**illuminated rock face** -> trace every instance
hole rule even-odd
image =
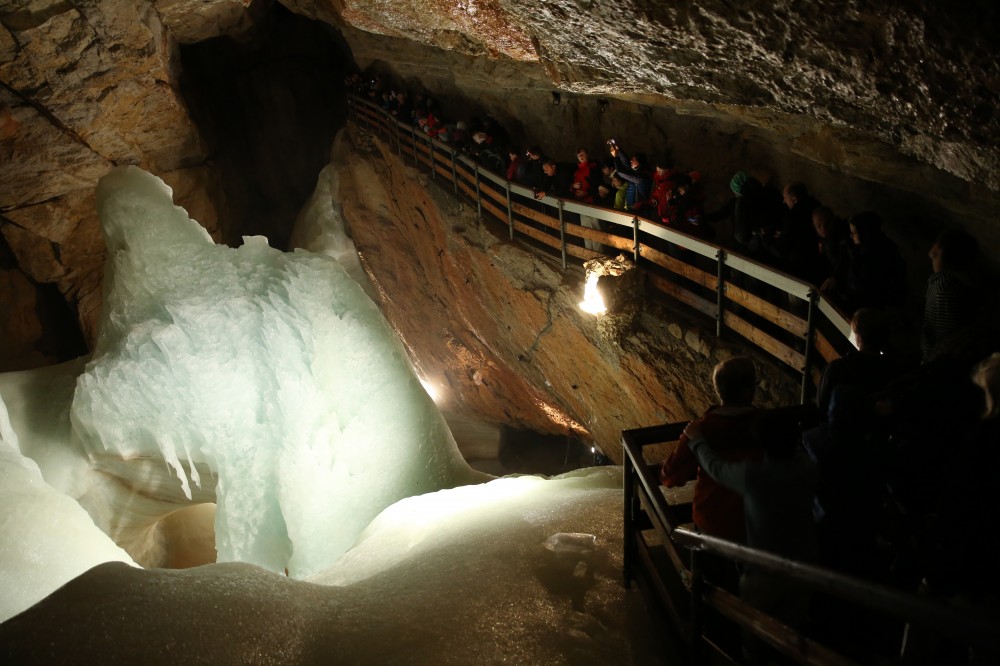
[[[988,249],[1000,247],[994,212],[1000,205],[1000,119],[998,115],[997,9],[986,2],[969,11],[929,0],[841,3],[830,0],[762,5],[728,0],[691,0],[669,3],[495,0],[384,3],[367,0],[287,0],[281,4],[296,13],[337,26],[361,67],[378,60],[406,76],[418,77],[436,92],[462,91],[467,99],[479,99],[537,140],[547,119],[538,103],[556,89],[564,91],[562,111],[548,125],[566,133],[551,145],[571,145],[570,133],[652,123],[681,161],[694,168],[712,168],[694,150],[727,150],[745,161],[773,165],[776,178],[793,179],[809,164],[833,177],[856,177],[920,199],[913,208],[970,228]],[[91,194],[98,178],[114,164],[136,164],[164,178],[180,202],[218,238],[239,239],[239,230],[215,230],[226,205],[217,171],[179,93],[179,47],[222,34],[245,38],[249,24],[274,5],[264,2],[162,0],[128,3],[106,0],[72,3],[44,1],[0,4],[0,82],[0,277],[7,319],[0,369],[38,365],[61,357],[40,343],[49,324],[31,312],[67,305],[87,344],[93,345],[103,256]],[[671,118],[702,118],[692,149],[674,139],[686,130]],[[600,117],[582,101],[611,97],[613,113]],[[614,115],[618,101],[645,105],[649,112]],[[839,192],[828,192],[825,201],[844,201]],[[879,192],[865,208],[883,204]],[[839,214],[862,209],[853,203]],[[722,134],[731,140],[707,141]]]
[[[713,365],[742,351],[742,347],[716,339],[713,326],[690,322],[652,302],[637,318],[635,328],[616,344],[606,338],[596,318],[581,311],[578,305],[584,293],[584,272],[577,267],[563,273],[559,259],[508,242],[505,227],[486,228],[477,222],[475,206],[462,206],[429,182],[429,176],[403,164],[392,150],[378,144],[368,152],[346,142],[335,151],[339,190],[335,196],[374,285],[380,306],[418,363],[418,370],[438,391],[442,408],[473,415],[485,421],[529,428],[543,433],[589,435],[615,462],[621,462],[620,430],[692,418],[717,400],[709,382]],[[791,404],[798,398],[795,383],[764,363],[759,397],[761,404]]]

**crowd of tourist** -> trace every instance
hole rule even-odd
[[[849,315],[861,307],[889,308],[902,306],[906,296],[906,265],[894,241],[883,232],[881,215],[873,211],[861,211],[845,219],[817,200],[802,182],[790,182],[780,189],[741,171],[730,177],[731,198],[708,211],[699,172],[678,170],[665,158],[650,161],[645,154],[628,152],[614,137],[607,140],[607,155],[602,158],[586,147],[577,148],[575,162],[563,162],[550,157],[540,145],[518,146],[496,120],[489,115],[456,120],[446,117],[431,94],[388,87],[380,76],[353,74],[346,79],[347,88],[377,104],[387,113],[468,155],[490,169],[535,192],[537,198],[553,196],[627,212],[704,239],[708,239],[815,285]],[[933,285],[941,298],[949,299],[976,282],[964,257],[957,257]],[[943,239],[959,255],[976,254],[975,241],[968,236]],[[938,318],[963,317],[963,313],[935,306]],[[726,219],[732,231],[723,238],[716,229]],[[585,227],[602,228],[597,220],[581,219]]]
[[[573,163],[554,160],[539,146],[518,147],[493,117],[447,119],[430,95],[387,87],[378,76],[351,75],[347,87],[401,120],[473,157],[483,165],[532,190],[537,198],[553,196],[624,211],[723,245],[814,284],[851,315],[853,351],[827,365],[819,385],[815,410],[762,410],[755,407],[756,372],[751,360],[738,357],[717,365],[712,378],[720,403],[688,426],[678,448],[662,465],[661,480],[669,487],[695,480],[692,520],[702,532],[912,591],[919,586],[943,598],[961,597],[992,608],[1000,605],[1000,579],[994,563],[1000,552],[1000,505],[992,494],[1000,485],[1000,340],[992,323],[996,313],[991,299],[984,298],[977,241],[965,231],[947,230],[938,236],[930,250],[931,270],[924,301],[919,360],[895,354],[890,343],[891,314],[906,297],[906,266],[895,243],[883,232],[880,214],[868,210],[843,219],[818,201],[801,182],[790,182],[781,190],[742,171],[730,177],[731,199],[707,211],[699,172],[678,170],[668,161],[626,151],[616,138],[609,138],[603,159],[581,146]],[[747,600],[797,627],[812,621],[838,624],[810,612],[810,594],[773,577],[716,563],[706,571],[721,584],[738,589]],[[717,238],[718,222],[731,220],[730,238]],[[854,615],[851,631],[865,633],[862,616]],[[600,229],[598,220],[581,215],[581,224]]]

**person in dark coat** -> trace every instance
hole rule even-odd
[[[817,263],[814,258],[818,240],[812,221],[812,215],[819,205],[816,199],[810,195],[804,184],[796,182],[785,186],[783,193],[783,200],[787,210],[784,214],[780,230],[774,237],[773,251],[778,260],[778,267],[797,277],[815,283]]]
[[[844,306],[851,311],[861,307],[894,307],[902,305],[905,297],[905,264],[895,243],[883,233],[881,217],[877,213],[869,211],[858,214],[851,218],[849,225],[851,242],[844,288],[839,295]]]
[[[545,176],[542,166],[545,159],[541,146],[535,145],[529,147],[526,153],[527,160],[524,171],[522,184],[535,190],[539,189]]]
[[[927,282],[921,333],[921,350],[923,361],[929,360],[940,345],[947,343],[950,338],[975,322],[979,304],[979,287],[973,273],[978,257],[978,244],[974,237],[961,230],[948,230],[939,235],[929,251],[933,271]]]
[[[549,196],[567,198],[572,196],[572,188],[574,168],[567,164],[560,164],[551,159],[544,159],[542,166],[543,175],[536,187],[535,198],[540,199]]]
[[[753,257],[759,257],[763,252],[762,239],[767,237],[780,221],[782,216],[782,202],[781,195],[776,188],[764,185],[757,179],[740,170],[731,178],[730,187],[735,197],[719,210],[703,215],[702,222],[716,222],[731,215],[733,220],[733,244],[738,251]]]
[[[817,247],[814,256],[816,267],[814,275],[815,283],[823,293],[836,293],[836,284],[844,282],[847,263],[848,243],[847,225],[845,221],[837,217],[829,207],[821,206],[813,211],[812,221],[817,237]]]

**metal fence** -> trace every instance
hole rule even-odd
[[[706,631],[706,615],[714,612],[797,662],[813,664],[850,664],[856,662],[814,637],[809,637],[746,603],[731,592],[706,580],[702,572],[703,557],[710,553],[769,574],[829,598],[841,599],[853,612],[866,611],[888,620],[902,642],[903,630],[907,625],[912,633],[930,634],[976,651],[978,663],[1000,663],[1000,616],[994,611],[949,605],[809,564],[805,564],[694,531],[690,524],[690,505],[668,502],[659,483],[659,464],[647,464],[642,450],[647,446],[677,441],[687,423],[677,423],[623,431],[624,465],[624,576],[626,585],[637,579],[689,650],[692,663],[717,663],[714,657],[735,658],[720,645],[719,636]],[[901,663],[898,659],[887,662],[883,656],[877,663]]]
[[[475,162],[450,145],[427,136],[422,130],[398,121],[378,107],[358,97],[349,98],[350,119],[389,145],[395,152],[477,207],[480,217],[487,215],[508,226],[510,239],[519,237],[560,255],[565,270],[569,257],[584,260],[625,252],[630,255],[655,289],[699,314],[714,320],[717,336],[734,333],[781,362],[801,377],[801,401],[807,401],[824,365],[849,350],[850,321],[815,286],[725,248],[633,214],[549,196],[536,200],[532,191]],[[581,224],[581,215],[598,221],[599,230]]]
[[[560,256],[565,270],[569,256],[583,260],[628,252],[654,288],[674,301],[715,320],[717,336],[733,332],[801,375],[801,400],[805,402],[824,365],[849,350],[850,324],[844,314],[812,285],[727,249],[635,215],[549,196],[536,201],[531,190],[512,182],[416,128],[400,122],[364,99],[351,97],[349,118],[437,181],[476,206],[480,217],[489,216],[509,227],[509,237],[527,239]],[[640,579],[644,593],[651,594],[671,625],[684,640],[693,662],[737,660],[738,655],[727,654],[705,633],[705,616],[709,611],[723,616],[799,663],[850,664],[850,659],[743,602],[739,597],[706,581],[701,572],[701,557],[707,552],[760,570],[893,618],[900,628],[906,624],[936,633],[1000,660],[1000,619],[992,614],[960,609],[818,567],[796,562],[689,530],[690,506],[671,505],[662,493],[656,468],[643,457],[643,447],[678,440],[685,423],[623,431],[625,512],[624,576],[626,584]],[[599,230],[581,225],[580,215],[601,221]]]

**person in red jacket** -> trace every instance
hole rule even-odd
[[[730,461],[749,460],[760,461],[763,452],[753,443],[751,427],[759,411],[752,405],[756,387],[756,373],[752,360],[744,357],[736,357],[718,364],[713,370],[713,384],[721,404],[712,406],[698,421],[707,444],[722,457]],[[703,533],[745,544],[746,538],[743,500],[740,495],[714,481],[698,464],[697,459],[688,446],[687,436],[683,434],[678,446],[662,465],[660,473],[661,482],[668,487],[680,486],[696,478],[692,510],[694,523]]]
[[[572,196],[583,203],[594,203],[599,194],[598,189],[603,180],[601,170],[597,162],[591,159],[587,150],[582,147],[578,149],[577,156],[578,161],[571,186]],[[601,230],[600,220],[592,216],[581,214],[580,219],[581,225],[590,229]],[[586,249],[600,252],[604,251],[603,245],[589,238],[583,238]]]
[[[589,152],[584,148],[580,148],[577,153],[578,162],[573,177],[571,188],[574,198],[585,203],[592,203],[597,192],[597,188],[601,181],[601,173],[597,162],[590,159]]]
[[[676,185],[674,179],[677,173],[666,159],[661,159],[656,162],[655,170],[652,176],[653,182],[651,196],[651,204],[657,210],[657,220],[668,224],[668,206],[674,189]]]

